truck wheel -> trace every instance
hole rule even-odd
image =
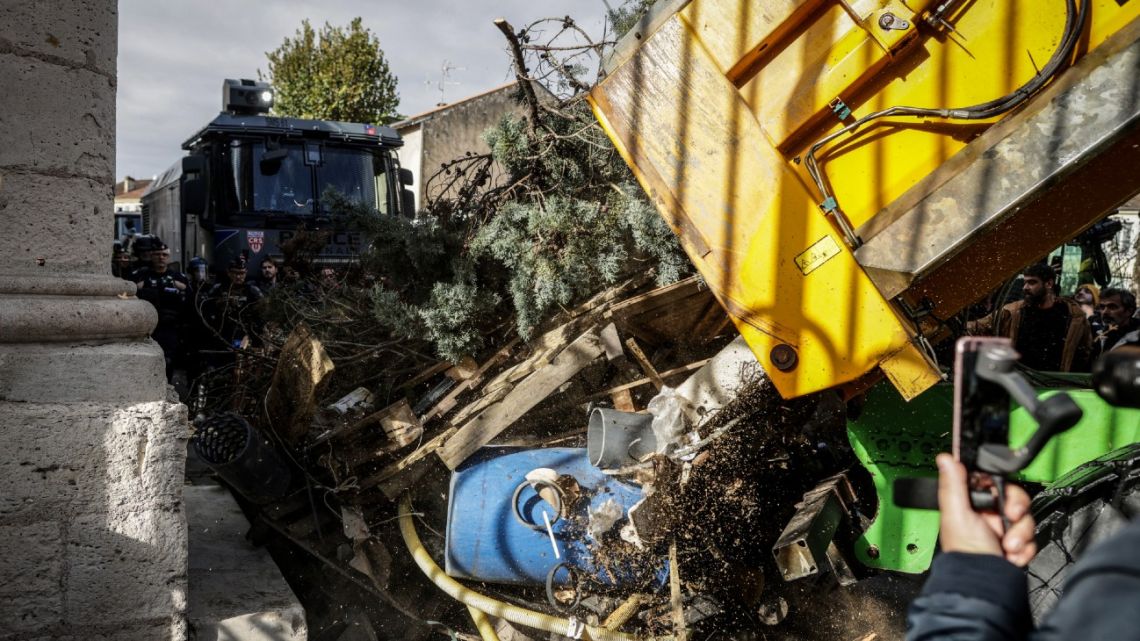
[[[1075,562],[1092,546],[1109,537],[1140,515],[1140,443],[1134,443],[1081,466],[1064,475],[1034,499],[1032,509],[1037,524],[1036,539],[1039,551],[1028,567],[1029,601],[1035,624],[1039,624],[1045,615],[1052,610],[1061,594],[1064,583]]]

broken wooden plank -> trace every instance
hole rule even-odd
[[[400,387],[401,390],[405,390],[410,389],[430,379],[439,373],[447,371],[452,365],[446,361],[441,361],[420,372],[415,376],[404,383]]]
[[[317,398],[326,385],[335,367],[320,342],[303,322],[295,327],[283,346],[266,396],[265,405],[272,429],[287,445],[294,445],[309,429],[317,408]]]
[[[584,400],[594,400],[615,394],[651,383],[651,379],[646,377],[599,392],[588,397]],[[709,358],[694,362],[687,365],[662,372],[658,375],[664,380],[674,376],[692,371],[700,368],[713,359]]]
[[[644,313],[666,305],[672,305],[679,301],[707,290],[707,287],[697,275],[622,301],[611,306],[605,315],[621,318]]]
[[[476,372],[473,376],[460,383],[437,404],[420,417],[421,422],[425,423],[452,410],[456,406],[458,397],[480,381],[482,376],[490,369],[498,364],[507,357],[520,340],[516,338],[494,353]]]
[[[626,412],[632,412],[636,411],[636,407],[634,403],[630,389],[623,389],[610,394],[614,409]]]
[[[591,312],[599,311],[608,304],[645,285],[649,282],[650,276],[647,272],[643,272],[615,287],[605,290],[595,295],[569,312],[569,317],[573,319]]]
[[[708,290],[702,290],[687,298],[647,312],[622,317],[619,327],[634,326],[662,335],[671,341],[694,342],[696,338],[694,329],[708,309],[710,304],[715,304],[716,300]]]
[[[696,341],[703,344],[716,337],[729,321],[729,317],[719,302],[715,298],[710,301],[692,330],[692,335]]]
[[[505,398],[482,411],[459,429],[437,453],[449,469],[454,469],[478,449],[490,441],[588,365],[604,353],[601,341],[593,330],[583,334],[558,354],[550,364],[540,369],[516,385]]]
[[[448,377],[458,382],[466,380],[473,377],[479,370],[479,365],[471,356],[466,356],[444,372]]]
[[[396,477],[435,451],[452,435],[456,432],[456,428],[450,427],[445,430],[400,460],[359,481],[357,485],[358,490],[367,490]],[[397,490],[392,494],[384,493],[391,498],[398,498],[401,492]]]
[[[418,419],[405,399],[400,400],[373,415],[380,425],[390,442],[399,447],[404,447],[420,439],[423,433],[422,423]]]
[[[484,385],[484,392],[492,392],[504,385],[514,383],[526,377],[541,367],[546,365],[574,339],[591,326],[585,319],[577,319],[556,327],[529,343],[530,353],[528,357],[501,372]]]
[[[474,402],[464,407],[449,419],[453,424],[463,424],[472,416],[485,409],[491,405],[504,399],[510,392],[514,386],[505,384],[492,391],[486,392],[478,399]]]
[[[680,576],[676,540],[672,540],[669,547],[669,571],[670,603],[674,632],[674,640],[679,641],[689,641],[689,632],[685,622],[683,607]]]
[[[660,391],[665,386],[662,378],[638,344],[635,338],[631,337],[626,340],[626,345],[637,363],[656,388]]]
[[[585,327],[591,327],[583,321],[574,321],[550,330],[531,345],[531,354],[524,360],[504,370],[485,384],[481,391],[480,397],[462,409],[449,421],[454,424],[461,425],[474,415],[493,403],[501,400],[514,389],[515,385],[550,363],[553,358],[564,349],[571,339],[581,333]],[[575,330],[579,334],[570,334],[571,330]]]

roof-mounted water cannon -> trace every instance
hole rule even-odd
[[[239,114],[249,114],[268,113],[274,102],[274,91],[268,83],[245,79],[238,80],[232,79],[226,79],[223,83],[223,111]]]

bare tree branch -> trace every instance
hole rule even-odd
[[[495,24],[508,40],[514,57],[514,65],[516,76],[530,112],[529,132],[533,139],[535,133],[535,127],[539,121],[539,105],[537,97],[527,75],[527,69],[523,52],[518,37],[509,22],[504,18],[494,20]]]

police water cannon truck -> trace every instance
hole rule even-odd
[[[332,212],[330,198],[334,193],[354,203],[374,210],[378,216],[414,216],[411,172],[400,167],[396,151],[404,144],[396,130],[383,125],[302,119],[268,115],[274,103],[274,89],[265,82],[226,79],[223,84],[223,112],[182,143],[187,154],[157,178],[142,197],[143,233],[156,235],[170,246],[172,262],[183,266],[196,256],[218,269],[243,256],[252,271],[264,257],[282,258],[284,245],[301,233],[319,232],[327,242],[315,260],[326,263],[346,262],[363,248],[362,234],[349,218]]]

